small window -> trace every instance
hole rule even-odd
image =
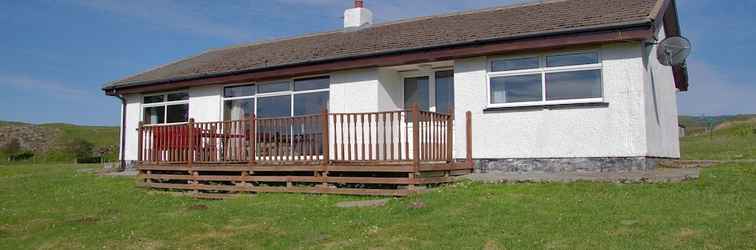
[[[185,92],[179,92],[177,93],[173,93],[157,95],[145,96],[143,104],[143,115],[142,119],[145,124],[156,124],[188,122],[189,98],[189,94]]]
[[[143,103],[148,104],[153,103],[157,103],[164,102],[164,95],[156,95],[154,96],[145,96],[144,99]]]
[[[541,101],[542,97],[542,89],[541,74],[535,74],[533,75],[525,75],[501,77],[496,77],[491,79],[491,103],[496,104],[505,103],[532,102]]]
[[[258,92],[261,93],[269,93],[276,92],[289,91],[290,89],[290,83],[287,81],[285,82],[270,83],[262,84],[258,85]]]
[[[328,77],[318,77],[320,78],[299,79],[294,81],[294,90],[297,91],[304,91],[321,89],[325,89],[329,88],[330,82],[330,78]]]
[[[291,95],[285,95],[283,96],[258,97],[257,116],[261,118],[283,117],[287,117],[291,116]]]
[[[577,71],[553,73],[546,73],[546,100],[564,100],[575,99],[598,98],[602,97],[601,82],[601,70],[589,70],[585,71]]]
[[[329,92],[314,92],[312,93],[308,93],[298,94],[294,95],[294,115],[296,116],[318,114],[322,111],[321,110],[328,107]]]
[[[492,64],[492,71],[496,72],[501,71],[508,71],[530,69],[534,69],[539,68],[540,65],[538,57],[533,57],[531,58],[512,59],[500,60],[493,60],[491,64]]]
[[[146,124],[161,124],[165,123],[165,107],[163,106],[157,106],[155,107],[150,107],[144,108],[143,121]]]
[[[558,55],[550,56],[546,57],[546,61],[547,67],[554,67],[567,66],[589,64],[596,64],[599,62],[597,53],[579,53],[577,54],[572,54]]]
[[[240,99],[238,100],[226,100],[224,103],[224,120],[228,121],[231,120],[238,120],[245,119],[249,117],[254,114],[255,104],[255,99]]]
[[[176,101],[189,100],[189,96],[188,93],[173,93],[167,95],[167,101]]]
[[[167,123],[174,123],[187,122],[188,120],[188,114],[189,104],[180,104],[178,105],[171,105],[167,106],[166,113],[166,119]]]
[[[233,97],[253,96],[255,94],[256,90],[256,86],[254,85],[247,85],[243,86],[239,86],[225,87],[224,90],[224,97],[228,98]]]

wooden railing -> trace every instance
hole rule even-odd
[[[328,113],[324,111],[317,115],[280,118],[260,118],[252,117],[242,120],[215,122],[195,122],[192,118],[188,123],[182,124],[148,126],[140,124],[139,130],[138,157],[139,162],[156,164],[231,163],[266,164],[323,164],[345,162],[379,163],[384,162],[453,162],[453,115],[422,111],[414,107],[410,110],[367,113]]]

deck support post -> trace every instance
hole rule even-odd
[[[418,175],[420,164],[420,137],[419,108],[417,103],[412,105],[411,112],[412,112],[413,134],[413,162],[412,167],[413,171],[409,175],[410,182],[409,189],[415,190],[416,175]]]
[[[321,161],[321,171],[320,175],[322,178],[322,184],[323,188],[328,188],[328,181],[327,183],[328,176],[328,167],[330,163],[330,148],[329,121],[329,117],[328,110],[324,107],[321,111],[321,118],[322,142],[323,158]]]
[[[466,162],[468,165],[468,167],[473,168],[474,162],[473,164],[472,153],[472,124],[471,120],[472,116],[470,111],[467,111],[466,114]]]

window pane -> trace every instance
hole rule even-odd
[[[418,104],[420,109],[420,110],[429,111],[429,77],[417,77],[415,78],[406,78],[404,81],[404,96],[405,108],[410,108],[414,104]]]
[[[177,101],[188,100],[189,98],[189,94],[187,93],[173,93],[167,95],[167,101]]]
[[[490,92],[491,96],[491,103],[510,103],[523,102],[542,101],[542,79],[540,74],[536,74],[532,75],[525,75],[517,76],[499,77],[491,78],[491,88]]]
[[[294,83],[294,90],[297,91],[302,91],[320,89],[325,89],[329,88],[330,81],[330,77],[321,77],[317,78],[303,79],[295,80]]]
[[[188,113],[189,105],[187,104],[182,104],[178,105],[171,105],[167,106],[167,123],[172,123],[187,122],[188,120]]]
[[[164,96],[162,95],[156,95],[154,96],[145,96],[144,99],[143,103],[147,104],[152,103],[156,103],[163,102],[164,100]]]
[[[165,123],[165,107],[161,106],[159,107],[148,107],[144,108],[143,116],[143,120],[144,124],[160,124]]]
[[[546,74],[546,88],[547,100],[581,99],[584,98],[599,98],[602,96],[601,79],[601,70],[589,70],[587,71],[578,71],[570,72],[550,73]]]
[[[329,93],[327,92],[315,92],[317,93],[298,94],[294,95],[294,114],[295,116],[316,114],[320,113],[322,109],[328,107]]]
[[[244,86],[238,86],[228,87],[224,88],[224,97],[234,97],[251,96],[255,94],[255,85],[246,85]]]
[[[506,71],[513,70],[532,69],[540,67],[539,60],[536,56],[531,58],[512,59],[502,60],[496,60],[492,61],[492,71]]]
[[[436,101],[436,111],[440,113],[448,113],[449,109],[453,108],[454,102],[453,84],[454,82],[454,71],[441,71],[436,73],[436,91],[435,95]]]
[[[262,118],[279,117],[286,117],[291,116],[291,98],[290,94],[285,96],[261,97],[257,98],[258,102],[257,112],[257,116]]]
[[[261,93],[267,93],[285,91],[289,91],[290,89],[290,85],[288,81],[284,82],[282,82],[272,83],[262,84],[258,85],[258,92]]]
[[[228,100],[224,102],[224,120],[228,121],[231,120],[240,120],[245,119],[251,117],[254,112],[254,99],[241,99],[239,100]]]
[[[599,62],[597,53],[581,53],[579,54],[572,54],[562,55],[548,56],[546,60],[547,62],[547,67],[553,67],[574,65],[589,64],[595,64]]]

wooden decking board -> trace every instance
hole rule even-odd
[[[269,165],[244,163],[232,164],[195,164],[191,166],[178,164],[139,164],[138,186],[162,189],[190,190],[201,193],[210,192],[227,192],[222,194],[269,192],[308,193],[390,196],[405,196],[419,189],[408,188],[415,185],[428,185],[454,182],[458,175],[470,173],[473,167],[467,162],[444,163],[430,162],[421,163],[416,174],[412,165],[405,162],[389,162],[381,164],[369,164],[351,161],[327,165]],[[382,188],[345,188],[342,184],[355,184],[378,185]],[[320,184],[312,187],[298,186],[292,183],[301,183]],[[388,189],[381,185],[393,185],[394,189]],[[281,185],[285,182],[286,186],[265,186],[268,185]],[[221,182],[214,185],[207,182]],[[224,198],[219,193],[216,197]]]
[[[290,193],[330,194],[364,195],[385,196],[406,196],[418,191],[403,189],[366,189],[344,188],[336,188],[330,187],[326,188],[320,187],[269,187],[247,186],[204,185],[200,184],[196,185],[188,184],[147,183],[143,184],[145,186],[154,188],[165,189],[196,190],[213,191],[242,192],[267,192]]]

